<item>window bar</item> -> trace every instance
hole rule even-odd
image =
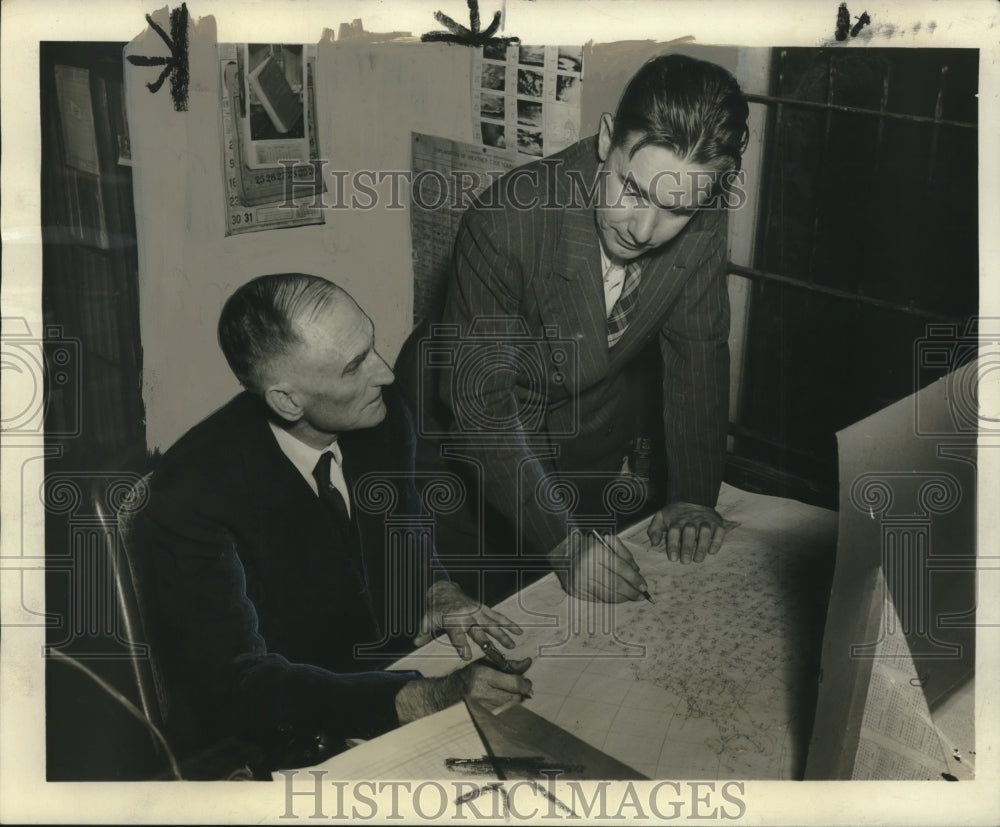
[[[873,176],[878,173],[881,155],[881,148],[883,141],[887,107],[890,85],[890,77],[892,69],[892,65],[889,61],[885,63],[882,84],[882,94],[880,102],[877,129],[875,153],[875,160],[873,172]]]
[[[935,105],[934,123],[932,129],[926,179],[928,184],[932,181],[934,172],[935,162],[939,140],[940,125],[947,80],[948,67],[946,64],[941,66],[938,90]]]
[[[761,231],[762,239],[758,249],[762,251],[768,249],[768,243],[770,232],[771,218],[775,211],[774,193],[784,191],[777,186],[779,148],[784,112],[783,104],[778,102],[775,107],[774,114],[775,120],[773,128],[767,132],[773,136],[769,142],[768,179],[766,198],[766,208],[763,212],[763,218]],[[781,49],[778,56],[778,67],[777,76],[779,89],[783,89],[786,50]],[[769,107],[769,101],[758,101]],[[783,263],[783,252],[779,258]],[[779,210],[782,205],[778,205]]]
[[[783,442],[773,437],[768,436],[759,431],[747,427],[737,422],[729,421],[728,426],[728,433],[733,436],[750,440],[756,443],[780,450],[808,460],[823,462],[823,457],[815,451]]]
[[[877,110],[840,104],[828,104],[824,102],[803,100],[785,97],[762,95],[748,93],[743,96],[750,102],[777,105],[785,105],[797,108],[818,109],[830,109],[837,112],[875,116],[880,114]],[[977,130],[978,125],[974,123],[924,116],[885,112],[880,116],[890,120],[897,120],[916,123],[926,123]]]
[[[786,491],[793,490],[795,494],[784,494],[825,508],[836,509],[837,503],[835,485],[816,478],[810,478],[775,467],[767,462],[730,453],[726,457],[724,480],[746,487],[749,474],[752,486],[764,482],[768,489],[757,487],[756,491],[766,491],[776,484]],[[828,469],[820,468],[830,480],[836,480],[836,467]],[[782,446],[787,452],[794,453],[786,446]],[[754,440],[749,434],[745,439]],[[813,462],[814,468],[821,464]]]
[[[740,265],[730,261],[728,265],[728,273],[753,279],[763,283],[772,282],[849,301],[861,305],[866,305],[918,317],[953,323],[963,323],[967,320],[963,317],[955,317],[909,305],[889,301],[819,284],[794,277],[764,271]]]
[[[769,100],[761,100],[766,112],[773,116],[773,123],[767,126],[764,134],[771,137],[764,146],[767,154],[766,171],[767,180],[759,204],[760,214],[757,221],[757,231],[762,241],[754,246],[754,263],[767,265],[765,257],[770,237],[773,217],[783,206],[782,194],[785,189],[778,184],[784,116],[784,106],[780,101],[773,105]],[[787,49],[777,49],[770,82],[771,88],[784,91]],[[754,306],[760,299],[766,284],[758,279],[748,286],[747,331],[752,330]],[[741,383],[740,396],[736,409],[736,415],[741,421],[745,414],[747,394],[745,386]],[[779,261],[783,263],[785,233],[779,235]],[[738,437],[733,442],[738,451]],[[744,371],[747,358],[744,354]]]
[[[833,111],[829,107],[833,104],[834,96],[834,81],[835,75],[834,56],[832,52],[828,55],[827,64],[827,88],[823,143],[819,158],[817,180],[822,180],[822,171],[826,168],[829,151]],[[820,223],[823,201],[817,199],[814,204],[812,235],[812,243],[809,256],[807,273],[809,282],[813,282],[815,278],[815,264],[820,232]]]

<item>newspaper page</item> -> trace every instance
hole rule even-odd
[[[864,780],[889,778],[907,780],[937,780],[950,777],[948,759],[939,734],[933,722],[899,619],[880,573],[879,584],[887,602],[887,612],[883,613],[878,655],[873,662],[852,776],[853,780]]]

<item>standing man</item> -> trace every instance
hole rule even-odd
[[[643,380],[638,358],[656,338],[662,362],[662,423],[665,438],[666,502],[653,516],[648,536],[674,560],[699,562],[720,548],[727,526],[714,508],[721,482],[728,414],[729,360],[725,197],[747,140],[747,104],[733,77],[719,66],[682,55],[664,55],[647,62],[630,81],[614,115],[603,114],[598,135],[557,154],[509,173],[481,195],[463,217],[456,241],[442,322],[456,338],[452,370],[436,388],[451,435],[425,453],[432,455],[448,442],[450,456],[464,456],[483,487],[487,570],[494,554],[548,556],[568,593],[597,601],[639,600],[646,585],[625,547],[611,548],[591,531],[574,531],[579,515],[607,512],[603,482],[618,475],[631,448]],[[475,540],[457,530],[452,549],[439,544],[441,554],[475,554]],[[491,540],[505,535],[505,548]]]
[[[149,568],[150,645],[161,660],[171,695],[165,723],[180,753],[229,734],[251,742],[263,752],[266,769],[314,762],[345,747],[346,739],[370,737],[455,703],[467,695],[496,706],[531,692],[527,679],[473,664],[446,678],[424,679],[418,673],[383,671],[377,648],[403,633],[426,642],[435,629],[443,627],[466,659],[471,657],[470,640],[485,643],[488,634],[509,648],[516,625],[463,594],[437,565],[431,548],[416,538],[392,558],[385,547],[384,516],[364,501],[363,478],[392,487],[397,513],[418,515],[422,509],[412,476],[413,434],[409,416],[392,391],[393,373],[375,350],[373,323],[346,292],[323,278],[295,273],[263,276],[243,285],[223,306],[218,337],[228,363],[246,390],[182,437],[163,457],[150,481],[148,506],[139,512],[134,537]],[[392,629],[387,619],[402,618]]]

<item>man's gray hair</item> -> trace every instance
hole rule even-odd
[[[302,341],[297,324],[314,318],[329,305],[346,295],[340,287],[324,278],[302,273],[283,273],[260,276],[240,287],[226,302],[222,310],[218,326],[218,340],[230,367],[243,386],[258,393],[263,393],[267,364]]]

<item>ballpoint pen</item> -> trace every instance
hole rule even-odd
[[[498,670],[510,674],[524,674],[531,662],[530,657],[518,660],[512,660],[508,658],[488,640],[478,644],[482,650],[487,661]],[[516,698],[494,711],[494,714],[499,714],[507,708],[517,702]],[[530,698],[533,694],[529,691],[522,699],[526,697]]]
[[[618,554],[615,550],[595,529],[591,529],[592,535],[607,549],[613,554]],[[647,589],[644,587],[640,590],[645,599],[651,603],[655,604],[655,601],[649,593]]]

